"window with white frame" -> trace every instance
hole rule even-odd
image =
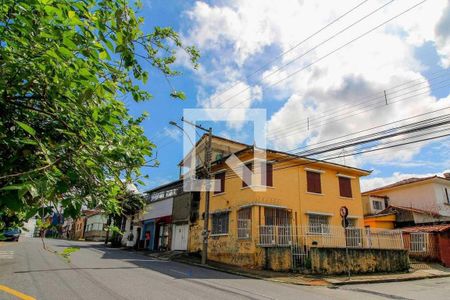
[[[446,188],[444,188],[446,203],[449,204],[450,204],[450,191]]]
[[[383,210],[383,201],[377,200],[373,200],[372,203],[373,209],[376,210]]]
[[[247,239],[251,238],[251,207],[246,207],[248,208],[244,208],[240,209],[237,213],[238,227],[238,239]]]
[[[214,213],[212,216],[212,229],[211,234],[213,235],[228,234],[229,222],[229,212],[222,212],[220,213]]]
[[[329,233],[329,216],[324,215],[320,215],[310,214],[308,218],[308,229],[309,233],[315,233],[320,234]]]
[[[420,232],[412,232],[414,233],[410,233],[410,251],[413,252],[426,252],[427,250],[428,233]]]

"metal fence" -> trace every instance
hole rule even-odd
[[[259,227],[259,236],[258,245],[262,247],[288,247],[292,246],[309,247],[313,246],[318,247],[343,247],[356,248],[379,249],[402,249],[404,248],[401,230],[388,230],[376,228],[361,228],[351,227],[346,229],[336,226],[326,226],[322,225],[312,226],[299,226],[295,227],[287,225],[264,225]]]

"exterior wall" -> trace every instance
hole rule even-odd
[[[438,235],[434,233],[429,233],[427,237],[427,241],[426,243],[427,247],[426,251],[422,252],[411,252],[411,235],[407,232],[402,233],[404,244],[405,249],[409,250],[409,256],[415,259],[425,261],[440,261],[439,244]]]
[[[364,226],[366,227],[375,228],[394,229],[395,227],[396,216],[393,214],[391,215],[382,216],[370,217],[365,217],[364,220]]]
[[[76,240],[83,239],[84,237],[84,233],[86,218],[84,217],[79,217],[81,218],[77,218],[74,223],[74,234],[73,239]]]
[[[386,196],[389,197],[389,204],[392,205],[410,207],[430,211],[441,214],[441,215],[450,217],[450,204],[446,203],[444,187],[450,192],[450,180],[441,179],[437,182],[433,181],[426,181],[415,184],[408,184],[389,190],[383,190],[372,193],[374,195]]]
[[[312,272],[318,274],[346,274],[348,266],[350,266],[350,272],[354,274],[357,273],[394,272],[404,272],[408,271],[409,267],[408,250],[402,250],[368,249],[348,249],[349,261],[349,265],[347,261],[345,249],[341,248],[311,248],[310,252]]]
[[[443,264],[444,266],[449,267],[450,267],[450,231],[446,231],[448,232],[443,232],[439,234],[438,239],[440,256],[440,260]]]
[[[184,194],[174,197],[173,203],[173,207],[172,218],[173,222],[188,222],[190,217],[191,209],[192,194],[190,193],[184,193]]]
[[[386,208],[385,203],[385,199],[378,197],[372,197],[368,195],[363,195],[362,197],[363,205],[363,209],[364,215],[371,215],[376,214],[385,209]],[[382,209],[376,210],[378,209],[374,209],[373,204],[374,201],[381,201],[382,203]]]
[[[173,204],[173,198],[168,198],[163,200],[152,202],[144,208],[146,213],[142,216],[142,220],[148,220],[166,216],[170,216],[172,214]]]
[[[107,222],[107,217],[101,214],[96,214],[86,218],[86,223],[84,236],[86,240],[93,240],[100,241],[105,239],[106,237],[106,231],[104,230],[104,226]]]
[[[291,214],[291,226],[308,226],[308,214],[314,213],[325,214],[330,217],[329,226],[341,226],[341,218],[339,214],[339,207],[346,206],[349,210],[349,217],[356,218],[356,227],[364,227],[362,200],[360,192],[359,173],[348,169],[317,163],[308,163],[307,167],[296,161],[274,164],[273,176],[273,187],[267,187],[266,191],[254,191],[248,187],[243,188],[241,179],[231,170],[227,170],[224,193],[215,195],[211,192],[210,205],[210,213],[227,210],[229,211],[229,227],[228,234],[218,236],[210,235],[208,250],[208,259],[245,266],[262,266],[264,259],[261,248],[257,246],[258,242],[258,225],[264,225],[264,205],[268,205],[286,208]],[[251,238],[246,240],[238,240],[237,235],[237,212],[241,206],[252,205],[252,227]],[[306,168],[319,169],[323,172],[321,176],[322,194],[307,193],[306,174]],[[196,223],[191,226],[188,246],[189,252],[196,252],[201,250],[203,222],[202,217]],[[354,176],[351,180],[352,198],[344,198],[339,195],[339,186],[338,173]],[[200,217],[204,213],[205,193],[201,193],[200,206]],[[252,182],[260,182],[260,178],[256,175]],[[252,158],[248,157],[241,157],[242,162]],[[212,217],[209,223],[212,230]],[[268,156],[268,160],[276,158]],[[213,171],[221,171],[217,169]]]

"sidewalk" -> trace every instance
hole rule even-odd
[[[327,286],[338,285],[357,284],[372,283],[395,282],[444,277],[450,277],[450,269],[434,263],[411,263],[411,271],[408,273],[382,274],[366,275],[353,275],[349,280],[347,276],[319,276],[294,273],[268,271],[264,270],[245,269],[238,267],[214,262],[210,262],[205,266],[200,264],[200,258],[177,253],[166,259],[207,268],[242,276],[266,280],[276,282],[286,283],[299,285],[316,286]],[[146,255],[161,259],[161,254],[151,253]]]

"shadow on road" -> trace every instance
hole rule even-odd
[[[54,271],[83,270],[104,270],[137,269],[146,269],[161,273],[176,279],[241,279],[245,277],[189,265],[177,262],[156,259],[146,256],[145,252],[106,247],[103,243],[97,243],[77,241],[71,241],[64,244],[64,240],[53,240],[48,245],[55,248],[59,247],[63,248],[68,247],[78,247],[83,250],[94,251],[101,254],[101,259],[108,260],[115,260],[135,265],[130,267],[122,266],[94,267],[77,268],[75,265],[73,268],[63,268],[20,271],[14,273],[52,272]]]

